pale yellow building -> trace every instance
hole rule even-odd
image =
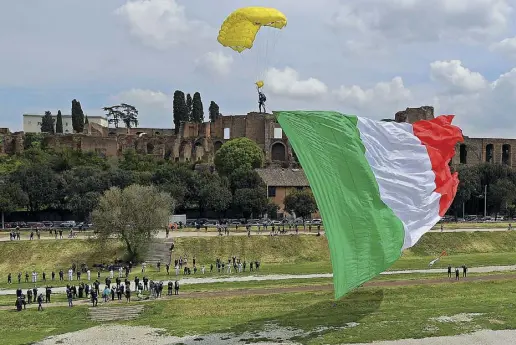
[[[28,114],[23,114],[23,131],[26,133],[41,133],[41,125],[42,119],[44,115]],[[72,115],[62,115],[63,127],[63,134],[70,134],[74,133],[72,123]],[[95,123],[100,125],[104,127],[108,127],[108,122],[107,118],[100,116],[88,116],[88,121],[91,123]],[[54,121],[54,127],[57,120],[57,114],[52,114]]]

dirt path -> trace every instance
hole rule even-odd
[[[202,230],[198,231],[194,230],[171,232],[168,239],[171,240],[174,238],[185,237],[215,237],[219,236],[218,232],[211,229],[207,232]],[[458,229],[446,229],[442,232],[493,232],[507,231],[507,228],[462,228]],[[247,236],[247,231],[239,229],[237,232],[233,228],[230,232],[230,236]],[[72,239],[87,239],[88,237],[93,235],[91,231],[87,232],[77,232],[77,237]],[[10,242],[8,230],[3,230],[4,232],[0,233],[0,242]],[[269,236],[271,231],[262,231],[259,233],[254,230],[250,232],[252,236]],[[43,231],[40,240],[56,240],[54,236],[49,236],[47,231]],[[308,235],[317,235],[317,230],[308,231],[299,230],[299,234]],[[162,239],[166,239],[166,235],[165,231],[159,231],[155,238]],[[21,241],[29,240],[29,232],[25,231],[21,237]],[[63,240],[71,240],[68,236],[68,231],[63,231]],[[292,235],[296,233],[291,231],[286,234],[281,236]],[[429,232],[441,232],[439,229],[433,229]],[[324,235],[324,230],[322,230],[320,234]],[[36,238],[34,241],[38,241]]]
[[[157,301],[178,298],[185,299],[215,297],[231,297],[255,295],[263,295],[317,291],[333,291],[333,284],[326,284],[324,285],[302,286],[275,288],[262,288],[234,289],[219,291],[211,291],[183,292],[176,296],[164,296]],[[423,285],[442,284],[458,284],[467,282],[484,281],[495,281],[516,279],[516,274],[493,275],[469,277],[458,280],[445,278],[443,279],[427,279],[411,280],[389,281],[382,281],[370,282],[363,284],[363,287],[389,287]],[[99,298],[99,305],[127,305],[125,298],[121,301],[111,301],[104,303]],[[50,304],[44,304],[43,308],[64,307],[68,306],[68,302],[59,302]],[[86,305],[90,305],[90,300],[73,300],[74,306]],[[0,306],[0,310],[10,310],[14,311],[14,297],[13,299],[13,307],[5,306]],[[142,303],[156,301],[150,299],[137,301],[134,297],[132,302]],[[26,309],[36,309],[38,304],[29,304]]]

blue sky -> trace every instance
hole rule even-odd
[[[410,106],[434,105],[437,113],[455,113],[467,136],[516,137],[516,127],[512,113],[516,106],[516,52],[514,0],[389,0],[325,0],[306,2],[291,0],[262,1],[232,0],[211,1],[153,0],[49,0],[4,1],[0,15],[0,126],[21,131],[22,113],[42,113],[46,111],[69,113],[72,98],[79,99],[87,114],[100,115],[103,106],[125,101],[140,109],[140,124],[147,127],[172,127],[172,94],[177,88],[186,92],[201,92],[206,111],[212,99],[218,103],[223,114],[243,114],[256,109],[256,97],[253,82],[259,77],[264,78],[269,107],[276,109],[329,109],[376,118],[392,117],[395,112]],[[265,29],[260,32],[252,50],[239,54],[218,44],[216,39],[219,28],[226,16],[237,8],[258,5],[278,8],[287,15],[289,22],[284,30]]]

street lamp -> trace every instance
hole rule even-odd
[[[484,191],[483,195],[476,196],[479,197],[477,198],[484,199],[484,218],[488,217],[487,216],[487,183],[484,187]]]

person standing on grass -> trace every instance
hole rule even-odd
[[[174,284],[175,294],[176,295],[178,295],[179,288],[179,284],[177,280],[176,280]]]
[[[126,292],[125,297],[126,295],[126,300],[129,304],[131,296],[131,291],[129,286],[127,286]]]
[[[47,286],[45,290],[46,298],[45,303],[50,303],[51,301],[51,287]]]
[[[448,274],[448,278],[451,278],[452,276],[452,266],[450,265],[448,265],[448,272],[447,270]]]
[[[463,277],[467,277],[467,269],[468,269],[466,265],[465,264],[462,266],[463,272]]]
[[[87,280],[90,281],[91,281],[91,272],[89,268],[87,271]]]
[[[8,284],[12,284],[12,275],[10,272],[8,275]]]
[[[73,272],[72,268],[69,268],[68,273],[68,277],[69,281],[72,281],[73,279]]]
[[[73,294],[71,290],[68,290],[67,295],[68,305],[69,307],[73,307]]]
[[[22,283],[21,282],[21,278],[22,274],[20,271],[17,276],[18,278],[18,284]]]
[[[460,278],[460,274],[458,266],[455,270],[455,276],[456,280],[459,280]]]
[[[94,290],[92,290],[91,293],[91,298],[92,306],[95,307],[98,305],[98,295],[96,291]]]
[[[38,311],[43,311],[42,302],[43,304],[43,298],[42,294],[40,294],[37,299],[38,305]]]

